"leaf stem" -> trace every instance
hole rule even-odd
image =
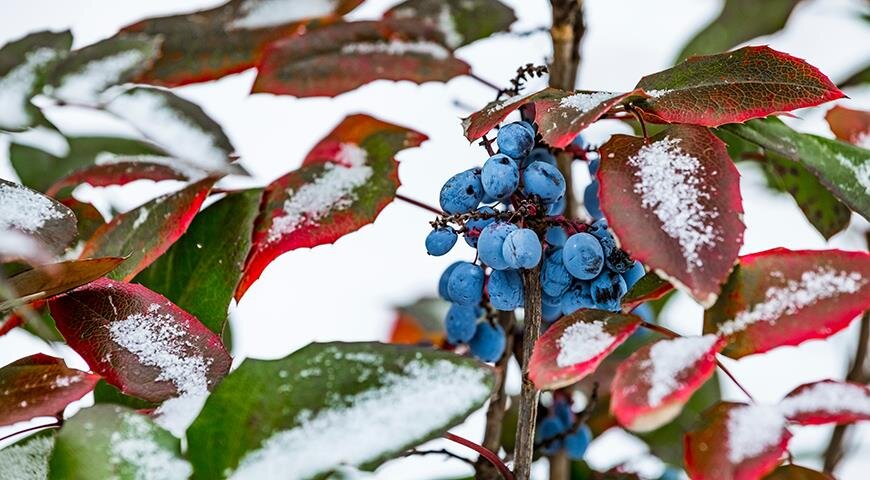
[[[410,204],[421,208],[429,211],[438,215],[442,216],[446,215],[446,213],[437,208],[422,202],[397,193],[396,198]]]
[[[517,434],[514,456],[514,472],[518,480],[529,480],[533,455],[539,392],[529,377],[529,366],[534,346],[540,334],[542,320],[540,266],[530,270],[523,270],[523,278],[525,291],[524,326],[521,363],[522,367],[522,386],[519,407]]]
[[[49,428],[60,428],[64,422],[61,420],[55,420],[54,422],[47,424],[30,427],[26,429],[16,432],[10,434],[0,438],[0,442],[2,442],[16,436],[33,431]]]
[[[499,86],[483,78],[472,72],[467,75],[471,78],[488,87],[489,87],[498,92],[502,90]]]
[[[444,438],[467,447],[475,451],[488,460],[499,470],[505,480],[514,480],[514,476],[507,467],[497,455],[491,451],[467,439],[449,432],[445,432]]]

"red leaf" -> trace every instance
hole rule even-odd
[[[722,354],[735,358],[768,351],[779,346],[797,345],[811,339],[826,338],[848,326],[854,318],[870,307],[870,254],[865,252],[821,251],[793,251],[779,248],[741,257],[739,264],[723,288],[721,296],[714,306],[705,312],[704,332],[726,336],[729,342]]]
[[[633,136],[615,135],[600,150],[602,160],[599,172],[601,208],[624,249],[677,287],[685,288],[698,301],[706,306],[713,304],[738,255],[745,227],[741,220],[742,206],[739,188],[739,174],[727,154],[725,144],[705,128],[688,125],[675,125],[647,140]]]
[[[825,117],[833,133],[838,139],[866,148],[870,148],[870,112],[866,111],[848,109],[841,106],[836,106],[827,112]]]
[[[530,98],[542,92],[533,92],[519,95],[491,102],[482,109],[463,119],[462,124],[465,136],[469,141],[473,141],[481,137],[491,130],[503,120],[511,113],[519,108],[529,102]]]
[[[594,122],[616,105],[620,103],[627,98],[634,96],[646,97],[641,89],[626,93],[616,93],[583,91],[569,92],[550,88],[538,93],[531,100],[535,106],[535,119],[544,142],[554,147],[563,148],[571,143],[577,134]]]
[[[787,422],[773,407],[722,402],[704,413],[700,427],[687,433],[685,437],[685,467],[691,479],[698,480],[757,480],[776,467],[780,457],[785,451],[791,435],[785,428]]]
[[[63,188],[76,186],[81,183],[85,183],[98,187],[114,185],[123,185],[138,180],[150,180],[154,181],[173,180],[187,180],[194,176],[190,168],[182,165],[176,166],[165,163],[158,163],[148,160],[149,157],[130,157],[126,160],[122,157],[110,163],[95,164],[75,171],[54,183],[46,192],[49,196],[56,196]]]
[[[706,335],[659,340],[636,351],[618,367],[616,375],[611,385],[610,409],[620,424],[633,431],[646,432],[654,430],[676,418],[693,393],[713,375],[716,365],[715,355],[726,343],[713,335]]]
[[[536,342],[529,365],[529,377],[539,389],[556,389],[575,383],[594,371],[604,358],[628,338],[639,326],[641,319],[633,315],[614,313],[596,310],[581,310],[573,314],[562,318],[552,325]]]
[[[759,47],[746,47],[730,52],[714,55],[692,57],[674,67],[642,78],[636,88],[642,89],[652,98],[635,103],[645,118],[652,122],[681,123],[711,126],[743,122],[747,120],[816,105],[844,97],[843,93],[820,71],[802,60],[763,46]]]
[[[125,259],[118,257],[108,257],[93,259],[68,261],[45,265],[40,265],[9,278],[8,285],[18,298],[10,299],[0,303],[0,312],[62,293],[93,281],[111,271]],[[0,327],[0,336],[4,328]]]
[[[93,389],[100,377],[94,374],[68,368],[62,359],[40,354],[36,354],[16,361],[0,368],[0,389],[3,393],[0,397],[0,427],[42,416],[59,416],[69,404],[80,399]]]
[[[442,34],[427,23],[414,20],[382,20],[330,24],[274,43],[268,47],[258,68],[259,73],[252,89],[252,93],[274,93],[301,97],[316,96],[335,96],[375,80],[409,80],[419,84],[429,81],[444,81],[470,72],[469,65],[453,56],[451,50],[445,47]]]
[[[139,207],[116,217],[109,223],[99,228],[85,245],[80,258],[108,256],[128,256],[127,260],[111,273],[111,277],[128,281],[149,265],[167,250],[187,229],[215,182],[216,178],[207,178],[178,191],[157,198]]]
[[[255,226],[252,248],[246,263],[244,274],[236,291],[236,299],[240,298],[268,265],[279,255],[297,249],[330,243],[374,221],[381,210],[393,200],[399,184],[398,164],[393,155],[401,150],[419,145],[428,138],[420,133],[364,115],[354,115],[347,118],[313,148],[300,168],[274,181],[264,192],[261,213]]]
[[[780,411],[791,421],[804,425],[816,425],[829,423],[846,424],[864,420],[870,420],[870,388],[866,385],[828,380],[801,385],[787,395],[779,404]]]
[[[632,311],[638,306],[646,302],[656,300],[662,297],[673,289],[673,285],[660,277],[653,272],[648,272],[630,289],[622,299],[622,311],[628,313]]]
[[[205,389],[211,389],[229,370],[231,359],[221,343],[220,338],[191,315],[170,302],[166,298],[139,285],[101,279],[88,285],[55,298],[49,302],[52,316],[67,342],[88,364],[92,369],[126,394],[156,402],[179,396],[205,393]]]

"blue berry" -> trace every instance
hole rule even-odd
[[[488,159],[483,166],[481,174],[481,180],[483,188],[488,198],[493,198],[497,200],[503,200],[509,197],[517,189],[519,182],[519,170],[516,163],[509,156],[502,154],[496,154]]]
[[[453,304],[448,311],[445,321],[445,326],[448,342],[452,344],[464,343],[469,341],[473,336],[476,330],[477,319],[482,315],[483,311],[479,306]]]
[[[427,236],[425,243],[428,254],[435,256],[440,256],[449,252],[455,244],[457,240],[457,235],[453,229],[449,227],[443,227],[441,228],[433,229]]]
[[[593,157],[595,158],[592,158],[588,161],[587,166],[589,172],[591,176],[595,176],[597,173],[599,169],[600,165],[600,159],[597,157]]]
[[[597,309],[611,311],[620,311],[620,301],[627,291],[626,284],[621,275],[609,269],[606,269],[590,283],[590,294],[595,304]]]
[[[546,323],[551,323],[561,318],[562,314],[562,310],[561,305],[558,301],[556,305],[547,304],[542,302],[542,318]]]
[[[588,282],[582,281],[575,281],[563,295],[561,298],[561,306],[563,315],[569,315],[581,309],[588,309],[593,308],[595,304],[590,294],[590,288]]]
[[[602,270],[604,263],[604,256],[601,244],[593,235],[584,232],[575,234],[568,238],[562,251],[564,264],[569,273],[576,278],[583,280],[589,280],[595,278]]]
[[[564,427],[561,421],[554,416],[548,416],[541,420],[537,428],[536,437],[536,443],[542,443],[543,445],[541,449],[544,454],[549,455],[556,454],[562,447],[562,439],[552,440],[564,431]]]
[[[562,250],[556,250],[547,256],[542,267],[541,280],[543,293],[553,297],[559,297],[566,291],[572,282],[572,277],[564,266]]]
[[[493,218],[482,218],[480,219],[472,219],[467,221],[465,225],[467,230],[464,235],[464,239],[467,244],[473,248],[477,248],[478,240],[480,234],[484,228],[496,220]],[[493,214],[496,212],[492,207],[484,206],[476,210],[478,213],[485,214]]]
[[[568,237],[566,232],[564,228],[560,226],[556,225],[554,226],[548,227],[545,233],[545,239],[548,244],[555,247],[563,247]]]
[[[585,149],[587,144],[584,138],[581,133],[580,135],[579,132],[572,141],[571,143],[575,146],[582,149]]]
[[[656,480],[682,480],[683,476],[681,471],[677,468],[671,466],[667,466],[661,476]]]
[[[547,210],[547,215],[552,216],[561,215],[565,212],[567,205],[567,201],[564,195],[558,198],[554,203],[550,204]]]
[[[566,400],[558,399],[554,403],[553,410],[555,415],[562,423],[566,430],[573,426],[574,419],[574,415],[571,409],[570,403]]]
[[[536,233],[532,230],[523,228],[513,231],[507,235],[503,244],[502,254],[509,268],[517,269],[522,268],[531,269],[538,265],[541,259],[542,253],[542,247]]]
[[[615,249],[617,249],[615,240],[609,228],[608,222],[604,217],[594,222],[586,231],[597,239],[600,243],[605,257],[610,256]]]
[[[550,153],[548,149],[542,147],[538,147],[533,149],[526,158],[522,161],[522,168],[525,168],[532,163],[536,161],[540,161],[556,166],[556,157]]]
[[[525,125],[520,122],[516,122],[504,126],[499,129],[497,136],[497,144],[500,152],[515,159],[519,159],[529,154],[534,145],[534,130]]]
[[[481,175],[479,169],[471,169],[459,173],[450,178],[441,189],[440,196],[440,204],[442,209],[449,214],[455,214],[466,213],[476,208],[482,199],[483,195],[483,188],[481,182]]]
[[[498,361],[504,352],[505,348],[506,338],[505,333],[501,326],[496,325],[494,326],[488,322],[480,322],[477,326],[474,336],[468,342],[472,354],[484,362],[494,362]]]
[[[523,172],[523,186],[525,194],[529,196],[536,195],[540,197],[543,202],[549,204],[555,202],[565,193],[566,185],[564,177],[556,167],[547,163],[538,161],[530,164]]]
[[[465,262],[457,261],[452,264],[445,269],[441,276],[439,280],[438,289],[439,294],[442,298],[446,300],[451,301],[448,290],[448,284],[450,276],[455,268]]]
[[[510,268],[503,255],[503,247],[506,236],[519,228],[513,224],[499,221],[491,224],[484,228],[481,233],[478,240],[478,252],[481,260],[490,267],[496,270],[502,270]]]
[[[564,446],[568,456],[572,460],[581,460],[583,457],[592,439],[592,433],[590,428],[584,423],[577,431],[570,434],[564,439]]]
[[[524,298],[523,282],[521,277],[517,271],[513,270],[496,270],[491,273],[487,289],[492,306],[498,310],[507,311],[511,311],[523,306]]]
[[[644,268],[640,261],[635,261],[631,268],[626,272],[621,274],[626,284],[627,289],[631,289],[646,273]]]
[[[523,120],[522,120],[518,122],[515,122],[526,128],[526,129],[532,134],[533,138],[536,132],[535,128],[530,122]]]
[[[584,206],[591,217],[595,219],[599,219],[603,217],[603,213],[600,208],[600,203],[598,195],[599,185],[597,181],[594,181],[587,185],[584,191]]]
[[[643,303],[635,308],[631,313],[639,317],[645,321],[652,324],[655,320],[655,314],[653,309],[649,303]],[[638,329],[638,331],[646,331],[646,329]]]
[[[448,282],[448,293],[451,300],[455,303],[461,305],[477,305],[482,298],[484,281],[484,274],[483,270],[480,266],[466,262],[462,262],[459,266],[458,264],[450,275]]]

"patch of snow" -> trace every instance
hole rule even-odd
[[[437,23],[438,29],[444,36],[445,42],[449,47],[454,49],[462,45],[464,39],[463,35],[459,32],[449,4],[446,3],[442,5],[437,18]]]
[[[858,146],[866,149],[870,149],[870,130],[861,132],[856,135],[852,137],[852,143]]]
[[[641,364],[648,373],[648,381],[651,386],[648,392],[648,404],[653,407],[660,405],[663,399],[678,389],[680,385],[677,379],[678,374],[692,367],[709,353],[719,337],[709,334],[702,336],[693,336],[670,339],[657,342],[651,347],[648,359]]]
[[[672,92],[674,90],[664,89],[654,89],[652,90],[645,90],[645,94],[646,93],[653,98],[659,98]]]
[[[774,322],[780,317],[786,315],[793,315],[802,309],[812,305],[819,301],[837,296],[846,293],[854,293],[860,290],[867,282],[859,272],[837,271],[829,267],[818,267],[814,270],[806,271],[801,274],[800,280],[788,280],[785,285],[769,287],[766,291],[764,300],[754,305],[749,309],[737,313],[734,318],[720,325],[718,331],[719,335],[731,335],[740,331],[757,322]]]
[[[275,433],[263,441],[259,449],[247,453],[231,476],[232,480],[257,480],[269,478],[297,479],[308,478],[340,465],[357,466],[420,439],[457,418],[472,406],[481,402],[489,396],[489,388],[484,384],[485,374],[478,368],[456,365],[444,359],[430,363],[414,360],[406,365],[402,374],[388,373],[381,376],[382,386],[345,399],[340,405],[331,406],[314,413],[308,411],[299,413],[293,428]]]
[[[787,421],[774,406],[747,405],[734,408],[728,412],[727,429],[727,437],[728,459],[733,465],[748,459],[754,458],[779,444]]]
[[[337,0],[247,0],[242,5],[238,13],[238,18],[229,23],[227,28],[231,30],[236,29],[258,29],[278,26],[310,18],[326,16],[334,13],[337,6]]]
[[[853,160],[839,153],[834,155],[834,157],[840,165],[854,174],[855,178],[864,190],[864,193],[870,195],[870,159],[866,158],[862,160],[858,159]],[[861,161],[860,164],[853,163],[856,161]]]
[[[29,233],[35,233],[50,220],[65,218],[64,211],[60,210],[52,200],[21,185],[0,183],[0,231],[13,229]]]
[[[0,480],[43,480],[47,479],[49,457],[54,446],[55,440],[53,436],[41,436],[16,445],[11,445],[0,450]]]
[[[129,162],[151,164],[166,166],[171,168],[188,179],[188,181],[195,182],[204,179],[208,174],[206,171],[191,165],[182,160],[171,157],[156,155],[119,155],[108,152],[100,152],[95,158],[95,165],[109,165]]]
[[[42,125],[38,125],[22,132],[12,133],[11,136],[14,143],[27,146],[38,149],[57,157],[66,157],[69,153],[70,147],[66,137],[57,130]]]
[[[133,469],[133,477],[137,480],[186,480],[192,475],[193,471],[191,466],[187,461],[180,458],[176,453],[160,444],[152,438],[153,428],[142,415],[130,413],[124,413],[123,421],[118,431],[112,433],[110,440],[111,455],[110,462],[120,468],[125,464]]]
[[[702,204],[702,200],[710,199],[712,192],[705,188],[700,175],[705,174],[705,169],[698,159],[683,152],[679,145],[680,139],[666,138],[644,146],[636,154],[629,158],[628,163],[637,169],[635,176],[638,180],[634,187],[634,192],[641,196],[642,207],[651,210],[662,223],[662,230],[669,236],[678,242],[686,262],[688,273],[704,265],[699,253],[702,248],[714,248],[721,238],[715,226],[708,221],[717,218],[720,212],[714,207],[708,207]]]
[[[283,207],[283,215],[274,219],[269,231],[267,242],[273,243],[303,226],[317,225],[319,221],[332,213],[350,207],[356,199],[354,190],[364,185],[372,177],[373,169],[366,164],[367,152],[355,144],[343,143],[337,159],[339,163],[323,163],[324,171],[314,181],[304,185],[295,191],[289,189]]]
[[[132,228],[137,229],[146,222],[150,214],[149,208],[144,207],[139,207],[139,212],[137,217],[133,224]]]
[[[560,100],[559,106],[565,108],[570,108],[576,110],[581,113],[586,113],[597,107],[606,101],[623,94],[619,93],[603,92],[585,93],[579,92],[566,97]]]
[[[557,341],[559,349],[556,362],[559,367],[565,367],[585,362],[599,355],[614,343],[615,338],[604,330],[605,324],[601,320],[592,322],[578,322],[567,327]]]
[[[8,230],[0,229],[0,256],[4,256],[16,258],[32,258],[41,256],[42,248],[39,242],[32,238],[24,234],[14,230]]]
[[[90,62],[82,66],[80,70],[71,72],[61,78],[59,86],[53,89],[51,95],[59,99],[72,103],[95,104],[99,102],[100,96],[106,89],[121,82],[128,73],[145,62],[148,58],[144,51],[132,49],[101,58]]]
[[[429,41],[411,41],[392,40],[388,42],[361,42],[348,44],[342,47],[341,53],[347,55],[362,55],[379,54],[396,55],[417,54],[429,56],[439,60],[444,60],[450,57],[450,51],[437,43]]]
[[[870,416],[870,396],[864,386],[847,383],[821,382],[802,390],[794,396],[787,397],[780,402],[779,407],[781,413],[786,417],[791,418],[802,413],[821,412],[852,412]]]
[[[0,79],[0,125],[9,129],[21,129],[29,126],[32,121],[31,114],[28,110],[29,100],[33,92],[39,70],[57,57],[56,51],[50,48],[40,48],[26,54],[24,62],[12,69]]]
[[[73,376],[63,377],[57,377],[53,384],[53,388],[64,388],[76,383],[82,382],[82,377],[76,375]]]

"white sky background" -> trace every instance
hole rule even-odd
[[[232,313],[237,356],[277,359],[313,341],[385,340],[394,315],[391,307],[434,293],[442,269],[457,259],[472,259],[472,250],[460,242],[451,254],[439,258],[426,256],[423,243],[432,214],[396,201],[372,224],[330,245],[290,252],[273,262]],[[297,167],[309,149],[348,114],[362,112],[424,132],[431,139],[419,148],[399,153],[401,193],[436,205],[441,184],[456,172],[482,162],[487,155],[480,147],[467,145],[458,119],[470,113],[453,105],[454,99],[478,108],[494,98],[491,90],[466,77],[444,84],[379,81],[334,99],[300,99],[248,93],[255,75],[249,71],[216,82],[177,89],[177,93],[198,103],[224,127],[257,185],[263,185]],[[685,42],[720,11],[720,0],[587,0],[587,25],[579,89],[622,91],[632,88],[640,76],[666,68]],[[183,12],[218,5],[222,0],[123,2],[107,0],[6,0],[0,22],[0,44],[37,30],[72,28],[76,48],[110,36],[120,27],[145,17]],[[837,82],[870,60],[870,30],[858,17],[861,0],[807,0],[797,8],[784,32],[757,41],[809,61]],[[790,197],[767,192],[760,174],[752,165],[741,165],[747,235],[742,254],[778,247],[860,249],[867,222],[854,217],[852,227],[828,243],[808,225]],[[728,364],[757,399],[773,403],[798,384],[825,378],[842,378],[847,367],[845,352],[853,351],[857,324],[826,341],[812,341],[796,348],[788,347]],[[477,74],[496,83],[507,83],[517,67],[528,62],[542,64],[550,53],[549,39],[544,33],[524,37],[500,36],[463,48],[459,54]],[[441,478],[468,473],[462,463],[429,457],[391,462],[378,471],[376,478]],[[132,133],[112,120],[86,112],[53,109],[46,113],[67,134]],[[607,468],[644,452],[631,437],[613,431],[595,442],[586,458],[595,466]],[[129,209],[160,193],[179,188],[176,182],[155,184],[143,181],[126,187],[81,192],[89,197],[109,198],[119,209]],[[666,309],[664,322],[682,333],[699,333],[703,310],[682,294]],[[842,466],[839,479],[865,478],[870,464],[870,427],[853,430],[852,447],[857,449]],[[550,24],[547,0],[503,0],[515,8],[519,19],[513,31],[523,31]],[[802,461],[825,446],[831,427],[796,428],[790,450]],[[46,347],[18,330],[0,338],[0,365]],[[823,119],[825,108],[799,112],[789,123],[802,131],[831,135]],[[356,19],[375,18],[397,1],[369,0],[349,17]],[[870,88],[847,90],[850,99],[838,102],[849,107],[870,109]],[[455,432],[477,440],[482,433],[483,415],[479,412]],[[605,121],[587,134],[597,144],[622,126]],[[0,138],[0,177],[16,179],[7,162],[7,141]],[[726,381],[722,382],[727,399],[743,400],[742,395]],[[577,192],[582,192],[585,168],[579,168]],[[469,452],[445,443],[435,443],[465,455]],[[644,471],[657,473],[654,463]]]

